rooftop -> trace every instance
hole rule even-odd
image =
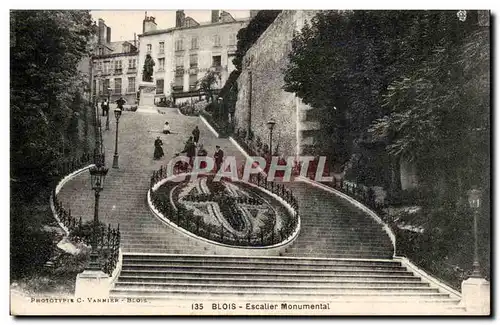
[[[235,19],[234,21],[224,22],[218,22],[214,23],[208,22],[202,22],[198,24],[200,25],[194,26],[174,27],[166,29],[160,29],[146,32],[142,34],[139,34],[138,37],[148,36],[153,35],[168,33],[172,32],[176,30],[183,30],[200,28],[207,27],[225,25],[246,22],[250,19],[248,18],[245,18],[241,19]]]

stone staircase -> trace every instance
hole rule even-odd
[[[145,298],[149,300],[167,300],[171,299],[200,300],[242,299],[250,301],[274,300],[278,302],[305,301],[319,301],[337,303],[394,304],[428,304],[437,307],[457,309],[459,299],[439,290],[412,273],[398,261],[386,259],[339,259],[268,257],[247,257],[184,255],[147,255],[125,254],[123,258],[122,271],[109,296],[117,298]]]
[[[368,215],[344,200],[330,193],[303,182],[286,183],[298,198],[307,198],[299,200],[299,208],[301,219],[301,229],[298,237],[291,247],[287,248],[285,256],[309,256],[333,258],[369,258],[390,259],[393,255],[393,247],[388,234],[384,232],[383,226],[379,224]]]

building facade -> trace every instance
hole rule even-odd
[[[95,48],[92,60],[93,91],[96,98],[100,101],[109,96],[111,101],[116,100],[121,97],[125,98],[128,104],[135,104],[137,95],[138,51],[137,41],[135,39],[131,41],[125,41],[111,42],[111,28],[105,25],[105,21],[99,18],[98,25],[98,43]]]
[[[209,71],[217,71],[220,75],[220,80],[212,87],[219,90],[225,83],[231,72],[235,69],[232,60],[236,50],[237,32],[248,23],[248,19],[236,20],[226,11],[212,10],[211,21],[206,23],[199,23],[190,17],[186,17],[183,10],[177,10],[176,15],[176,26],[168,29],[158,29],[153,17],[145,17],[143,24],[143,32],[139,37],[139,56],[138,61],[139,67],[143,66],[146,55],[150,54],[155,63],[153,78],[156,85],[156,98],[166,97],[178,101],[188,100],[202,95],[198,90],[197,81],[204,77]],[[137,74],[137,80],[142,80],[142,67]]]

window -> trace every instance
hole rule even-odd
[[[229,34],[228,45],[232,46],[236,45],[236,34]]]
[[[217,67],[221,66],[221,56],[219,55],[217,56],[213,56],[212,66]]]
[[[129,59],[128,63],[129,65],[129,69],[136,69],[136,59]]]
[[[159,42],[159,53],[162,54],[164,53],[164,42]]]
[[[151,53],[152,48],[151,44],[147,44],[147,53]]]
[[[107,94],[108,93],[108,89],[110,85],[110,80],[108,79],[104,79],[102,85],[101,93],[103,94]]]
[[[120,78],[115,78],[114,81],[114,93],[117,94],[121,94],[122,88],[122,79]]]
[[[159,58],[158,61],[159,64],[158,69],[159,71],[163,71],[164,70],[165,60],[164,58]]]
[[[198,55],[196,54],[191,54],[190,57],[190,66],[191,70],[193,68],[197,68],[198,66]]]
[[[193,37],[191,40],[191,49],[198,49],[198,39],[197,37]]]
[[[102,47],[99,47],[98,51],[98,55],[103,55],[104,52]]]
[[[176,68],[183,68],[184,66],[184,61],[183,63],[184,57],[180,56],[177,56],[176,59]]]
[[[220,41],[220,36],[218,35],[214,35],[213,41],[214,43],[214,47],[219,47],[221,46]]]
[[[174,86],[173,90],[176,91],[182,91],[183,89],[183,75],[176,75],[175,80]]]
[[[123,61],[119,60],[114,62],[115,64],[115,72],[120,73],[122,72],[122,62]]]
[[[100,62],[97,62],[97,66],[96,67],[97,71],[102,71],[102,62],[98,61]]]
[[[157,79],[156,82],[156,94],[163,94],[164,92],[164,80],[162,79]]]
[[[135,93],[135,77],[128,77],[128,87],[127,92],[130,93]]]
[[[110,63],[109,61],[105,61],[103,64],[103,74],[109,74],[110,72]]]
[[[126,43],[122,45],[122,52],[125,53],[129,52],[129,44],[126,44]]]
[[[189,76],[189,89],[192,90],[196,90],[197,82],[197,75],[195,74],[193,74]]]
[[[182,51],[183,49],[183,40],[181,39],[177,40],[176,39],[175,46],[175,51]]]

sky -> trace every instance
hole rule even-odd
[[[111,41],[116,41],[133,40],[135,32],[137,34],[142,34],[142,23],[145,16],[145,11],[134,11],[128,10],[116,11],[94,10],[90,12],[95,22],[100,18],[104,19],[107,26],[111,28]],[[161,11],[155,10],[148,11],[146,15],[155,17],[158,29],[166,29],[171,27],[175,27],[175,10],[165,10]],[[186,16],[189,16],[199,22],[209,22],[211,19],[211,14],[210,10],[184,10]],[[249,17],[249,10],[225,10],[228,12],[236,19]]]

